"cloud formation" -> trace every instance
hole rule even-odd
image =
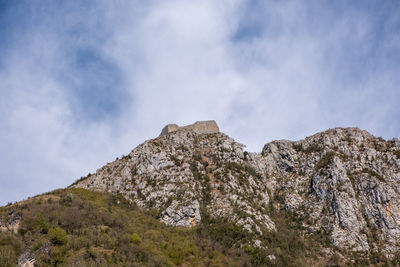
[[[223,131],[246,145],[250,151],[260,151],[264,143],[276,139],[298,139],[322,130],[339,126],[355,126],[365,129],[378,136],[389,138],[400,135],[399,77],[400,47],[400,4],[396,1],[354,1],[350,4],[343,1],[189,1],[97,1],[95,5],[72,2],[58,3],[50,1],[10,3],[0,7],[0,50],[3,55],[0,59],[0,150],[0,205],[59,187],[64,187],[116,157],[127,153],[138,144],[159,134],[162,127],[168,123],[189,124],[197,120],[216,119]]]

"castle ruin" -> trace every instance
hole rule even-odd
[[[212,133],[219,133],[219,128],[217,124],[214,120],[211,120],[207,121],[198,121],[193,124],[181,127],[175,124],[169,124],[164,127],[161,132],[160,136],[165,135],[169,133],[174,132],[178,130],[185,129],[192,130],[197,133],[201,134]]]

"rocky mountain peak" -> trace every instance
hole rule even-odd
[[[249,153],[243,150],[244,146],[221,132],[214,121],[196,123],[188,126],[167,125],[159,137],[144,142],[122,158],[108,164],[72,186],[120,194],[144,209],[153,209],[159,211],[159,219],[169,225],[191,227],[201,224],[204,218],[222,217],[254,234],[256,243],[257,237],[278,229],[276,223],[271,216],[271,210],[285,210],[296,215],[300,220],[305,234],[325,233],[329,238],[330,244],[342,249],[361,252],[383,251],[389,258],[399,251],[400,227],[400,145],[398,138],[387,141],[356,128],[339,128],[331,129],[297,141],[280,140],[267,143],[260,153]]]

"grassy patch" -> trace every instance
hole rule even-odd
[[[316,152],[321,152],[322,150],[322,149],[318,144],[314,143],[308,146],[308,147],[304,149],[304,151],[306,154],[310,154]]]
[[[331,151],[332,152],[328,152],[321,157],[321,158],[315,166],[315,169],[318,170],[325,168],[332,162],[333,158],[335,155],[335,153]]]
[[[293,144],[293,149],[297,152],[304,152],[304,149],[302,144]]]
[[[384,182],[385,182],[384,178],[380,175],[374,171],[370,169],[366,168],[365,168],[361,171],[364,173],[370,174],[369,175],[374,177],[378,179],[379,181]]]
[[[395,150],[393,153],[397,158],[398,159],[400,159],[400,150]]]

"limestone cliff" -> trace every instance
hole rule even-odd
[[[276,225],[269,213],[271,209],[283,209],[294,213],[301,219],[305,234],[323,232],[329,235],[331,244],[341,249],[365,252],[381,251],[390,258],[400,250],[400,227],[400,142],[397,138],[388,141],[373,136],[367,132],[354,128],[338,128],[329,130],[298,141],[279,140],[266,144],[260,153],[249,153],[243,150],[243,146],[219,131],[218,126],[214,127],[212,131],[200,131],[195,122],[194,126],[180,128],[167,126],[158,138],[146,141],[133,150],[130,154],[104,166],[94,174],[72,186],[121,194],[144,209],[156,209],[160,211],[160,220],[170,225],[190,227],[201,224],[203,213],[213,217],[223,217],[257,235],[276,230]]]

